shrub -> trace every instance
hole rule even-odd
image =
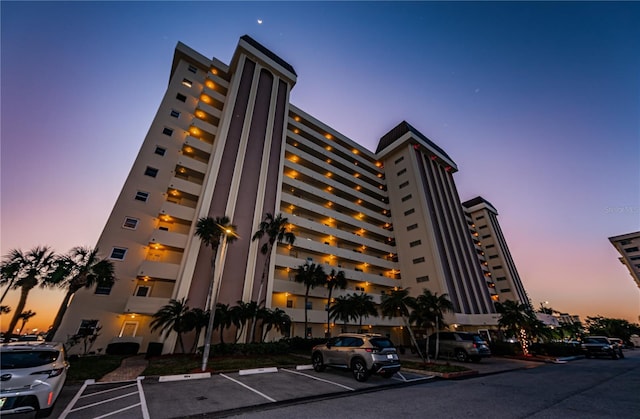
[[[547,343],[536,343],[532,344],[530,348],[530,352],[535,355],[557,356],[574,356],[580,354],[580,345],[569,344],[561,342],[549,342]]]
[[[136,355],[139,350],[140,344],[135,342],[116,342],[108,345],[106,349],[106,355]]]
[[[289,347],[292,352],[310,352],[313,347],[317,345],[326,343],[328,339],[324,338],[315,338],[305,339],[301,337],[294,337],[290,338],[283,339],[279,342],[284,342],[288,344]]]
[[[522,350],[520,344],[516,343],[512,343],[499,341],[494,341],[489,344],[492,355],[499,355],[497,356],[504,355],[511,356],[515,355],[522,354]]]

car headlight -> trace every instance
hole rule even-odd
[[[39,371],[31,373],[31,375],[46,375],[50,378],[55,377],[61,375],[65,368],[55,368],[57,369],[52,369]]]

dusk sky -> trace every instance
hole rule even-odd
[[[455,178],[462,201],[481,195],[498,209],[500,222],[525,287],[537,309],[543,300],[556,310],[586,316],[602,315],[639,322],[640,292],[607,237],[640,230],[640,2],[218,2],[1,2],[1,253],[48,244],[61,254],[78,245],[94,247],[146,134],[167,87],[174,49],[179,40],[204,55],[229,63],[240,37],[246,33],[294,66],[298,76],[290,102],[373,152],[382,136],[404,119],[441,147],[459,166]],[[63,296],[59,291],[32,291],[26,308],[38,313],[26,327],[47,329]],[[19,293],[12,290],[4,304],[15,306]]]

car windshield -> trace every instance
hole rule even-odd
[[[486,341],[481,337],[483,336],[478,335],[474,335],[473,338],[474,341],[478,343],[486,343]]]
[[[34,351],[26,351],[2,352],[1,356],[0,367],[2,369],[16,369],[37,367],[51,363],[57,360],[59,355],[59,351],[43,350],[36,350]]]
[[[607,344],[609,343],[606,338],[586,338],[585,341],[585,343],[603,343]]]
[[[392,342],[388,339],[384,338],[372,338],[370,341],[375,347],[383,349],[386,348],[394,348],[394,346]]]

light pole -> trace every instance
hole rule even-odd
[[[220,251],[220,263],[216,265],[219,266],[220,272],[216,282],[216,276],[214,271],[214,278],[209,287],[209,293],[207,297],[209,314],[209,319],[205,335],[205,339],[202,362],[202,372],[206,371],[210,350],[215,314],[215,309],[217,305],[218,296],[223,272],[223,264],[228,244],[227,239],[230,236],[236,236],[234,231],[229,228],[225,228],[222,233],[223,239]]]

